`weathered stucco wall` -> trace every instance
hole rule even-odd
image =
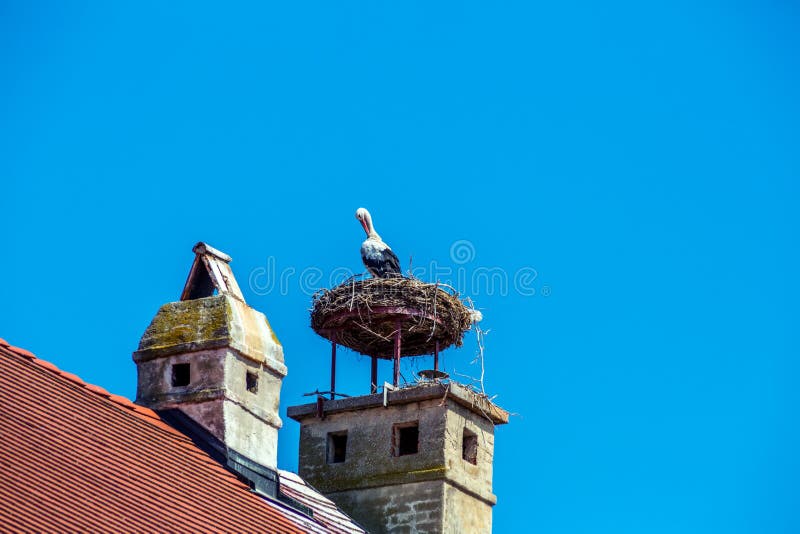
[[[140,362],[137,366],[138,377],[136,402],[151,407],[171,407],[177,402],[191,399],[197,402],[217,397],[221,393],[225,378],[225,368],[223,364],[228,349],[221,348],[187,353],[175,354]],[[190,383],[186,386],[172,386],[172,367],[176,364],[190,364]]]
[[[475,493],[481,498],[494,504],[496,499],[492,492],[493,461],[494,451],[494,427],[491,421],[482,417],[476,417],[476,414],[457,404],[452,404],[446,415],[446,443],[445,450],[448,479],[455,484],[460,485]],[[475,464],[465,461],[462,456],[462,447],[465,428],[475,434],[477,439],[477,460]]]
[[[450,484],[444,484],[444,500],[447,504],[444,509],[443,527],[441,531],[446,534],[490,534],[492,530],[492,506],[480,500],[474,498],[460,489]]]
[[[403,456],[392,456],[392,441],[393,425],[419,420],[419,444],[435,444],[440,442],[444,432],[446,407],[439,407],[437,401],[430,400],[420,403],[415,403],[331,415],[322,420],[312,419],[301,426],[299,467],[301,476],[323,492],[349,488],[368,487],[441,477],[445,467],[444,451],[441,446],[420,446],[418,454]],[[328,432],[348,431],[347,454],[344,462],[329,464],[326,456]]]
[[[327,496],[336,502],[341,509],[354,518],[372,534],[438,533],[453,534],[491,534],[492,507],[475,499],[470,495],[443,480],[428,481],[372,488],[368,490],[356,490],[328,493]]]
[[[279,414],[280,392],[283,378],[263,366],[231,349],[223,348],[173,355],[142,362],[138,365],[139,379],[137,393],[137,403],[155,409],[179,408],[234,450],[266,466],[275,467],[277,463],[277,430],[283,426]],[[186,386],[172,386],[172,364],[190,363],[190,383]],[[259,378],[256,392],[248,391],[246,375],[249,371]]]
[[[373,488],[369,491],[357,490],[331,493],[327,494],[341,509],[354,518],[372,534],[393,533],[391,534],[431,533],[442,532],[444,516],[442,506],[444,495],[444,483],[436,480]]]

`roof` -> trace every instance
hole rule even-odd
[[[298,475],[289,471],[279,470],[280,478],[280,490],[282,494],[312,509],[314,518],[328,528],[331,532],[342,533],[367,533],[364,529],[354,524],[352,520],[346,515],[329,499],[321,494],[307,483]]]
[[[170,426],[153,411],[87,383],[22,349],[11,346],[0,338],[0,467],[0,531],[32,531],[153,532],[207,531],[292,533],[297,532],[363,532],[329,502],[291,473],[281,471],[281,480],[287,479],[285,493],[311,509],[314,519],[277,501],[261,497],[185,435]]]

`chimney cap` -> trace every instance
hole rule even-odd
[[[200,255],[210,255],[215,257],[225,262],[225,263],[229,263],[233,260],[230,256],[212,247],[206,243],[202,242],[198,242],[192,249],[195,254]]]
[[[244,302],[244,298],[233,274],[229,264],[233,260],[230,256],[218,250],[203,242],[198,242],[192,249],[195,254],[195,258],[180,298],[181,301],[203,298],[212,296],[215,290],[220,294],[226,294]]]

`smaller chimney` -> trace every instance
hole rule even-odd
[[[246,304],[229,265],[229,256],[203,243],[199,243],[193,248],[195,258],[179,302],[164,304],[150,323],[133,355],[138,372],[137,403],[155,410],[178,409],[222,442],[228,450],[271,469],[277,468],[277,431],[283,425],[279,415],[280,388],[287,371],[284,361],[282,347],[264,315]]]

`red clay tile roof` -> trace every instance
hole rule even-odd
[[[260,497],[182,434],[162,421],[155,412],[89,384],[22,349],[10,346],[0,338],[0,503],[0,531],[93,532],[266,532],[274,533],[325,532],[328,528],[281,504]]]

